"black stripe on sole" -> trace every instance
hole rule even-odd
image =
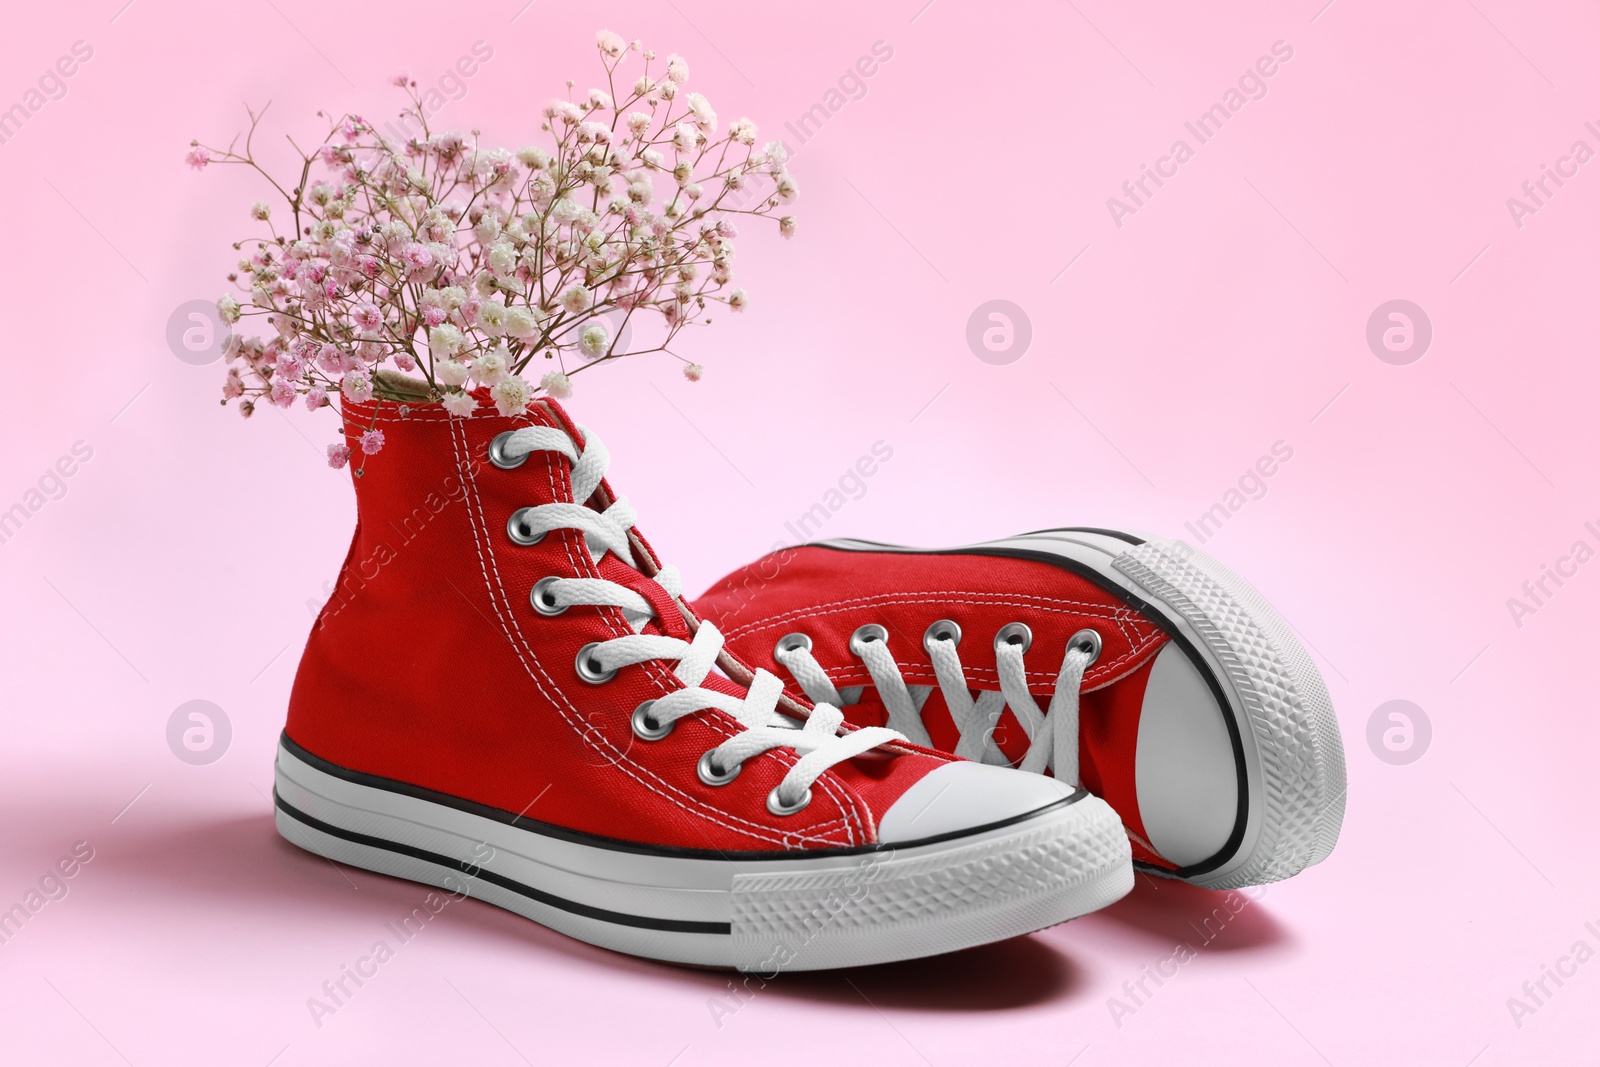
[[[288,753],[317,771],[355,784],[418,799],[502,823],[533,834],[597,848],[661,857],[714,860],[775,861],[857,855],[881,851],[901,851],[1005,828],[1080,801],[1089,795],[1083,788],[1031,811],[978,826],[903,842],[810,849],[723,850],[649,845],[611,838],[541,822],[516,813],[402,781],[350,769],[316,755],[295,742],[286,732],[280,733],[280,744]]]
[[[277,808],[294,820],[312,829],[353,843],[402,855],[459,871],[469,878],[482,880],[542,904],[584,917],[623,926],[679,933],[731,935],[731,923],[665,919],[631,915],[594,907],[551,894],[498,874],[450,857],[335,826],[300,811],[278,796],[274,789],[274,800]]]

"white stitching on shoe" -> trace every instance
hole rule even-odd
[[[465,462],[466,434],[461,420],[450,420],[449,427],[458,472],[463,473],[469,503],[469,519],[487,590],[501,627],[542,696],[553,704],[571,729],[584,733],[583,727],[591,726],[544,670],[513,615],[508,619],[510,599],[500,578],[498,565],[487,545],[487,523],[477,481],[470,464]],[[652,792],[685,810],[734,832],[780,846],[797,838],[822,844],[837,843],[829,837],[814,837],[814,831],[843,822],[839,818],[813,827],[813,834],[800,835],[793,831],[775,837],[766,826],[734,816],[685,793],[628,759],[626,752],[620,752],[613,764]],[[554,460],[547,459],[547,472],[554,487],[559,474],[551,468]],[[598,742],[604,738],[597,731],[592,734]],[[847,840],[855,842],[846,825]],[[572,544],[566,543],[570,559]]]

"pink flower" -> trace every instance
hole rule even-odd
[[[376,429],[371,429],[363,433],[360,439],[360,447],[363,454],[372,455],[381,451],[384,445],[384,436],[383,431]]]
[[[430,306],[424,309],[424,322],[430,329],[443,323],[448,315],[444,308],[436,306]]]
[[[308,409],[314,411],[329,404],[325,387],[319,385],[314,387],[307,392],[305,402]]]
[[[203,169],[209,162],[211,157],[209,151],[203,147],[196,145],[190,149],[185,158],[188,165],[197,170]]]
[[[380,329],[383,321],[382,312],[374,305],[369,302],[356,306],[352,313],[352,320],[357,328],[365,332],[375,332]]]
[[[328,466],[334,469],[341,469],[347,465],[350,457],[350,450],[345,444],[329,444],[326,451]]]
[[[344,396],[355,402],[366,402],[372,398],[373,391],[370,379],[364,371],[352,371],[344,375],[341,384],[341,390]]]
[[[404,88],[408,86],[411,82],[411,75],[407,72],[402,71],[394,75],[391,79],[391,84],[397,87]]]
[[[403,247],[400,254],[401,259],[414,271],[423,271],[431,267],[434,262],[434,255],[427,245],[417,242],[410,242]]]
[[[393,360],[396,367],[403,372],[410,372],[416,368],[416,361],[407,353],[401,352],[394,355]]]
[[[317,354],[315,361],[319,369],[330,375],[341,373],[345,370],[343,358],[338,349],[333,344],[324,344]]]
[[[286,408],[292,405],[297,392],[292,383],[281,378],[273,381],[270,390],[270,398],[273,404],[281,408]]]
[[[692,382],[696,382],[700,381],[703,375],[703,370],[702,366],[696,363],[690,363],[684,366],[683,371],[685,378]]]
[[[275,369],[278,381],[291,382],[299,380],[304,372],[304,364],[299,355],[289,352],[279,354],[275,362]]]

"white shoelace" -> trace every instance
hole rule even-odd
[[[668,636],[637,633],[595,643],[587,648],[590,667],[609,676],[622,667],[660,660],[677,661],[674,675],[685,687],[652,701],[643,717],[656,737],[663,736],[677,720],[712,708],[727,713],[744,728],[703,757],[718,785],[732,780],[746,759],[777,748],[790,748],[801,756],[769,796],[768,807],[776,814],[792,814],[809,804],[811,785],[828,769],[880,745],[906,739],[894,730],[875,726],[839,734],[844,715],[835,704],[819,703],[800,728],[776,711],[784,683],[769,672],[757,669],[744,699],[700,686],[721,654],[724,638],[713,624],[701,620],[691,642]],[[533,537],[559,529],[580,530],[596,563],[609,551],[636,568],[629,536],[636,515],[623,497],[600,512],[584,505],[598,488],[609,465],[609,454],[597,436],[581,426],[586,441],[581,453],[567,433],[553,427],[528,427],[512,433],[501,442],[501,455],[514,462],[536,451],[558,452],[572,462],[573,502],[543,504],[519,511],[519,527]],[[637,591],[603,578],[555,578],[541,581],[538,594],[549,615],[577,605],[618,607],[637,632],[657,613],[650,601]],[[654,579],[675,601],[682,595],[681,582],[676,567],[664,566]]]
[[[1084,631],[1070,639],[1047,710],[1041,712],[1027,686],[1024,659],[1025,644],[998,640],[995,646],[1001,691],[980,691],[974,700],[956,649],[958,639],[931,631],[924,646],[932,662],[940,689],[961,738],[953,753],[961,758],[1003,766],[1011,765],[992,738],[1003,708],[1009,705],[1031,742],[1019,768],[1039,774],[1050,768],[1058,779],[1077,786],[1079,777],[1079,695],[1085,672],[1098,656],[1098,646],[1079,641]],[[907,686],[885,640],[852,640],[852,651],[864,661],[887,712],[889,727],[917,744],[932,745],[921,719],[921,710],[933,688],[929,686]],[[792,674],[810,700],[835,705],[853,703],[835,687],[805,641],[786,646],[787,637],[777,645],[776,658]]]

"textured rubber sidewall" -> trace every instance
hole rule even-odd
[[[689,884],[681,878],[656,881],[652,859],[628,860],[625,853],[562,842],[554,852],[541,836],[453,808],[326,775],[280,747],[276,787],[278,831],[289,843],[332,860],[481,899],[594,945],[666,962],[770,972],[867,965],[939,954],[1019,936],[1090,913],[1128,893],[1134,878],[1129,845],[1116,812],[1090,795],[1007,826],[956,838],[841,857],[800,855],[764,861],[668,860],[694,875],[696,891],[722,895],[728,929],[706,933],[641,928],[578,913],[555,898],[607,907],[597,896],[608,887],[626,886],[643,905],[632,914],[676,918],[671,896]],[[513,888],[516,883],[550,894],[543,901]],[[551,879],[590,880],[572,892]]]
[[[1221,668],[1240,703],[1239,719],[1255,749],[1261,788],[1251,790],[1259,821],[1248,853],[1213,872],[1188,877],[1192,883],[1222,890],[1281,880],[1325,859],[1335,846],[1342,824],[1346,795],[1345,760],[1340,732],[1323,679],[1300,641],[1275,609],[1251,586],[1213,558],[1180,541],[1153,537],[1114,558],[1111,566],[1152,599],[1168,607],[1198,635]]]

